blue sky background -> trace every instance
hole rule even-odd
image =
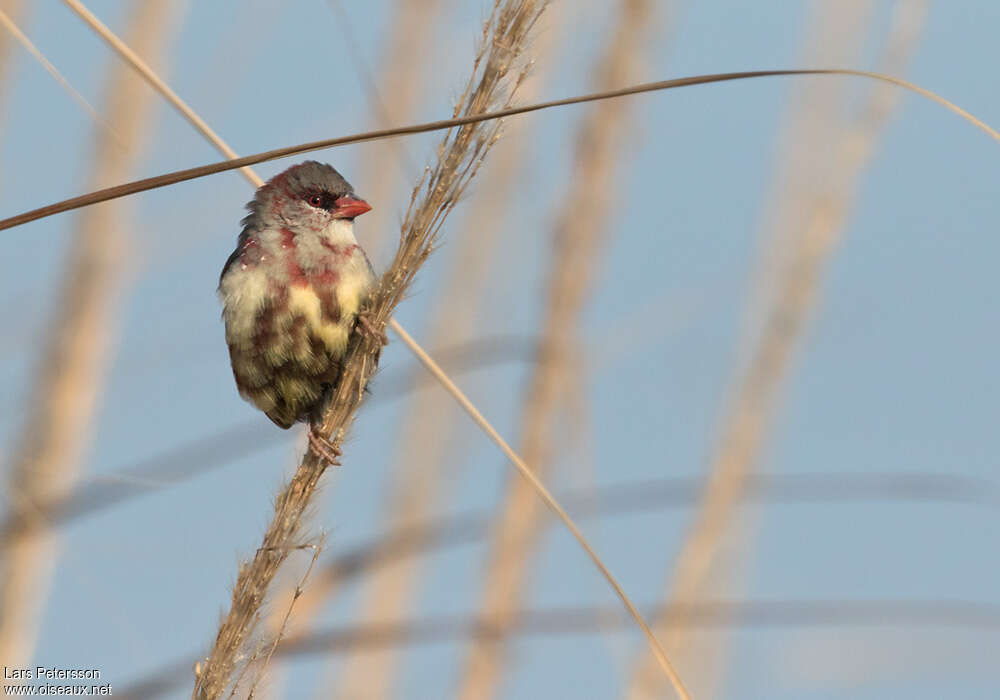
[[[995,479],[1000,373],[996,360],[1000,145],[938,106],[908,95],[884,132],[822,286],[820,300],[792,371],[759,469],[771,473],[921,471]],[[582,318],[584,349],[593,356],[629,342],[612,366],[599,366],[586,379],[593,481],[608,484],[704,473],[740,357],[739,339],[787,107],[801,80],[780,78],[698,87],[635,98],[632,141],[617,186],[620,196],[596,286]],[[74,522],[62,530],[62,549],[35,659],[38,664],[99,668],[117,689],[168,662],[208,648],[240,560],[258,545],[276,490],[294,467],[302,436],[291,432],[248,458]],[[230,172],[137,196],[131,201],[134,271],[118,322],[114,359],[86,459],[85,484],[175,446],[254,419],[263,433],[277,430],[235,394],[215,294],[218,271],[233,246],[250,189]],[[354,66],[359,59],[377,74],[394,2],[347,3],[348,27],[320,0],[285,3],[230,1],[187,4],[170,53],[166,79],[241,154],[363,130],[371,123],[368,87]],[[753,599],[969,600],[1000,605],[998,510],[937,502],[749,506],[743,510],[753,542],[738,594]],[[732,633],[722,698],[993,698],[1000,639],[997,628],[754,627]],[[554,214],[569,183],[573,131],[585,109],[573,107],[523,117],[530,146],[519,193],[510,204],[477,325],[477,336],[535,334]],[[84,191],[91,157],[93,124],[31,58],[15,46],[0,124],[0,214],[6,216]],[[658,17],[643,70],[648,78],[801,66],[811,2],[691,1]],[[0,339],[0,451],[12,447],[75,218],[61,215],[4,232],[0,302],[6,331]],[[1000,123],[995,71],[1000,5],[989,0],[933,1],[907,77],[996,125]],[[361,411],[340,469],[329,471],[313,524],[328,531],[327,557],[378,533],[403,401],[373,401]],[[629,629],[609,636],[515,640],[503,697],[617,697],[639,634]],[[636,601],[654,602],[692,512],[684,509],[587,521],[584,529]],[[60,2],[32,2],[23,28],[95,106],[114,56]],[[445,116],[466,77],[486,3],[449,0],[444,18],[425,48],[430,56],[415,121]],[[611,25],[615,2],[596,1],[566,5],[567,36],[545,77],[545,98],[584,92]],[[551,528],[532,580],[531,605],[613,605],[615,599],[564,531]],[[448,510],[495,506],[510,469],[497,450],[461,418]],[[477,604],[484,548],[472,545],[428,556],[419,615],[470,613]],[[521,391],[530,369],[522,359],[462,376],[461,383],[503,434],[516,439]],[[217,155],[174,113],[161,104],[137,177],[214,161]],[[456,642],[412,649],[398,682],[399,698],[446,698],[454,685],[464,646]],[[449,242],[468,235],[457,214],[445,225],[443,250],[429,262],[397,318],[420,339],[454,249]],[[365,184],[352,177],[372,149],[362,144],[315,155],[339,168],[364,196]],[[329,659],[294,662],[287,697],[309,697]],[[89,5],[113,30],[124,31],[130,2],[95,0]],[[554,486],[579,485],[579,448],[565,448]],[[355,584],[323,616],[330,624],[350,622],[358,598]],[[642,343],[613,335],[642,308],[651,308]],[[431,158],[437,136],[407,138],[404,149],[417,166]],[[876,2],[871,61],[853,67],[872,68],[892,3]],[[395,341],[383,353],[384,375],[416,364]],[[409,197],[404,187],[393,201],[371,203],[401,218]],[[350,32],[364,55],[351,59],[343,33]],[[259,166],[267,178],[299,158]],[[467,199],[491,196],[474,185]],[[373,233],[360,218],[360,242]],[[188,681],[170,697],[188,697]]]

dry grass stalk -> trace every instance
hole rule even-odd
[[[433,250],[444,218],[452,211],[498,134],[499,123],[478,123],[449,130],[438,149],[438,164],[427,171],[415,189],[402,227],[398,251],[369,303],[368,312],[375,327],[384,327],[423,263]],[[240,568],[229,613],[221,624],[214,647],[205,662],[199,666],[193,698],[218,698],[227,688],[245,646],[253,633],[265,595],[280,565],[297,543],[303,516],[326,466],[311,452],[306,454],[289,485],[278,495],[273,518],[253,559]],[[455,114],[476,114],[508,103],[523,77],[521,53],[530,30],[545,4],[531,0],[509,0],[497,3],[484,29],[483,44]],[[375,359],[381,347],[377,339],[365,335],[358,338],[346,358],[341,379],[324,412],[321,430],[339,448],[362,400],[364,387],[375,369]]]
[[[65,212],[238,168],[248,167],[259,163],[345,145],[455,128],[469,124],[496,120],[562,106],[575,105],[697,85],[780,76],[854,76],[891,84],[918,94],[940,105],[972,124],[1000,143],[1000,132],[954,103],[925,88],[889,75],[851,69],[783,69],[710,74],[637,84],[612,90],[511,107],[493,112],[403,126],[296,144],[223,161],[170,172],[79,195],[0,219],[0,230],[5,230]]]
[[[10,461],[8,489],[15,501],[12,509],[34,526],[19,530],[7,543],[0,587],[0,656],[8,666],[24,665],[30,660],[37,632],[37,625],[56,552],[55,539],[48,522],[37,513],[36,505],[69,493],[75,483],[104,376],[113,329],[114,309],[119,293],[127,245],[121,207],[113,202],[88,209],[79,216],[67,265],[38,374],[26,425]],[[150,123],[151,96],[129,70],[122,67],[112,71],[106,97],[106,111],[118,138],[102,128],[95,133],[96,149],[91,186],[104,187],[128,178]],[[136,44],[144,54],[157,58],[162,55],[170,32],[164,31],[175,8],[170,0],[138,3],[130,26]]]
[[[479,188],[489,196],[476,197],[469,205],[468,213],[456,230],[467,232],[452,243],[454,264],[439,296],[442,301],[430,323],[430,347],[446,347],[472,335],[482,291],[490,277],[488,271],[502,227],[503,213],[522,172],[527,143],[518,125],[512,126],[513,133],[505,129],[504,147],[494,152]],[[383,520],[389,532],[401,537],[432,517],[438,503],[446,498],[448,448],[454,440],[456,412],[452,409],[451,398],[443,392],[429,391],[416,394],[403,421],[393,471],[387,481],[388,494]],[[412,606],[423,562],[410,558],[389,567],[378,568],[366,582],[358,622],[364,626],[390,623],[404,618]],[[345,698],[364,696],[372,700],[390,697],[399,655],[398,649],[390,648],[349,655],[341,668],[337,696]],[[535,60],[551,55],[553,40],[559,37],[561,2],[548,9],[531,48]],[[520,100],[534,100],[542,81],[537,71],[527,78],[518,93]],[[312,586],[309,592],[310,603],[318,604],[332,593],[334,579],[328,578],[329,586]]]
[[[544,474],[551,466],[557,419],[564,401],[576,337],[578,316],[589,288],[602,243],[604,225],[613,201],[616,160],[620,157],[630,103],[622,100],[598,103],[585,115],[576,138],[572,185],[553,231],[552,258],[538,361],[523,406],[521,455],[537,470]],[[491,541],[489,559],[483,576],[484,586],[480,615],[493,634],[475,640],[467,656],[458,696],[468,700],[494,697],[500,679],[504,639],[522,606],[525,580],[543,523],[544,508],[527,483],[515,477],[510,482]],[[648,0],[624,0],[607,49],[596,70],[597,89],[606,89],[627,83],[635,74],[635,64],[654,5]]]
[[[715,562],[727,528],[742,497],[777,407],[777,399],[814,306],[825,267],[841,237],[859,180],[872,155],[878,137],[898,101],[899,91],[879,84],[853,123],[801,126],[801,133],[812,136],[787,152],[814,154],[817,144],[832,145],[830,159],[790,165],[808,170],[788,179],[810,184],[796,200],[778,192],[779,206],[788,202],[792,211],[780,212],[776,221],[784,222],[773,238],[776,244],[790,248],[789,258],[779,271],[776,292],[748,367],[735,394],[732,410],[722,432],[701,504],[666,587],[672,605],[690,605],[711,588],[706,578]],[[900,73],[907,63],[922,24],[925,2],[900,1],[884,61],[889,72]],[[656,696],[659,681],[654,667],[644,652],[634,671],[629,697],[638,699]],[[696,649],[688,630],[671,622],[671,605],[659,622],[674,629],[666,638],[669,650]],[[812,104],[802,118],[814,121],[819,113]],[[827,117],[841,106],[827,104],[821,112]],[[829,12],[841,13],[844,6],[832,1]],[[843,34],[837,33],[830,41],[837,42]]]

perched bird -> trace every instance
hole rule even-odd
[[[325,391],[339,381],[342,362],[361,307],[376,283],[372,266],[355,238],[353,219],[372,208],[354,194],[352,187],[332,166],[308,160],[281,173],[259,188],[250,204],[236,248],[223,268],[218,289],[233,372],[239,393],[268,416],[277,425],[286,430],[297,422],[315,420]],[[332,463],[340,453],[310,426],[309,437],[313,451]]]

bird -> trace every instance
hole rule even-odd
[[[218,289],[232,369],[239,394],[261,411],[276,425],[285,430],[299,422],[309,421],[309,445],[320,458],[336,465],[339,451],[317,431],[317,418],[326,392],[337,385],[351,336],[357,325],[371,331],[364,316],[358,324],[359,313],[377,283],[372,265],[354,235],[354,219],[372,209],[369,204],[355,194],[351,185],[331,165],[307,160],[280,173],[261,186],[247,205],[249,213],[242,221],[236,247],[222,269]]]

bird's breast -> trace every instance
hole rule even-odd
[[[290,246],[271,258],[273,262],[252,266],[238,266],[223,276],[220,292],[224,305],[224,316],[231,345],[246,346],[257,344],[263,326],[275,326],[279,338],[269,338],[273,349],[283,354],[284,347],[291,338],[279,337],[289,324],[299,318],[298,327],[320,340],[328,352],[339,357],[345,350],[357,313],[374,286],[374,277],[364,253],[355,245],[326,246],[322,256],[309,257],[301,248]]]
[[[366,264],[362,266],[348,263],[314,274],[307,274],[290,285],[287,296],[288,311],[290,315],[303,317],[310,332],[320,339],[330,354],[337,356],[344,354],[360,306],[371,291],[373,280]]]
[[[339,356],[345,351],[354,317],[340,304],[337,284],[325,285],[315,285],[307,283],[293,285],[289,290],[287,300],[287,313],[293,317],[300,316],[305,320],[306,330],[321,340],[328,353]]]

